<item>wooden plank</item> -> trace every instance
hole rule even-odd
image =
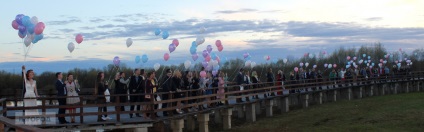
[[[0,116],[0,123],[12,128],[16,128],[14,129],[19,130],[27,132],[49,132],[49,130],[45,130],[35,127],[26,125],[18,124],[15,123],[15,120],[10,119],[2,116]]]

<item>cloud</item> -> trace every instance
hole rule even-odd
[[[247,8],[242,8],[244,9],[234,10],[225,10],[217,11],[214,13],[219,14],[227,14],[242,13],[255,12],[259,10]]]
[[[371,18],[367,18],[364,20],[369,21],[380,21],[384,19],[381,17],[369,17]]]
[[[90,22],[95,23],[97,23],[105,21],[104,19],[98,18],[93,18],[95,19],[91,19]]]
[[[74,29],[58,29],[59,31],[67,33],[75,31]]]
[[[118,22],[127,22],[127,20],[125,19],[115,18],[117,19],[113,19],[113,21]]]
[[[82,22],[81,19],[80,19],[76,17],[68,17],[67,20],[55,21],[50,21],[46,23],[49,25],[65,25],[73,23]]]

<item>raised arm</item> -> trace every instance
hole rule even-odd
[[[35,83],[34,92],[36,96],[36,97],[40,97],[39,96],[37,88],[37,85]]]

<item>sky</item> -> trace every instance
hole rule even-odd
[[[133,67],[151,67],[156,63],[163,65],[180,64],[187,60],[193,61],[189,50],[192,42],[199,36],[205,37],[205,43],[198,46],[197,51],[200,56],[197,63],[203,60],[200,54],[209,45],[213,46],[213,51],[222,58],[234,59],[243,57],[243,53],[247,52],[252,56],[251,60],[260,63],[265,63],[263,56],[268,55],[274,60],[282,59],[290,55],[299,57],[306,53],[317,53],[321,51],[331,52],[341,47],[354,48],[378,42],[384,44],[388,51],[395,51],[400,48],[409,52],[418,48],[423,48],[424,36],[424,0],[324,0],[268,0],[264,1],[256,0],[219,0],[179,1],[171,0],[149,1],[122,0],[118,1],[90,0],[55,1],[39,0],[37,1],[3,1],[0,5],[0,70],[14,72],[19,69],[21,65],[26,65],[37,71],[66,71],[75,67],[86,68],[92,67],[99,68],[111,64],[114,57],[119,55],[121,62]],[[13,29],[11,24],[17,14],[24,14],[31,17],[36,15],[40,21],[45,23],[44,39],[33,45],[24,62],[23,40],[18,37],[18,31]],[[180,43],[167,62],[163,60],[163,54],[169,53],[168,48],[173,39],[178,39]],[[154,29],[169,30],[170,36],[166,39],[154,35]],[[150,60],[146,63],[135,63],[135,56],[147,54]],[[215,44],[215,40],[221,40],[224,48],[223,52],[218,52]],[[81,44],[76,44],[75,40],[76,33],[84,35],[84,40]],[[75,43],[77,47],[71,54],[67,48],[69,42]],[[127,38],[133,38],[133,46],[127,47],[125,43]],[[200,27],[206,27],[206,33],[198,33]]]

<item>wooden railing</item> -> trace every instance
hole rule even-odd
[[[284,81],[284,89],[280,86],[276,86],[275,84],[280,82],[272,83],[263,83],[244,85],[246,89],[242,91],[238,90],[239,85],[236,85],[225,87],[224,99],[212,99],[208,101],[203,101],[217,96],[216,91],[220,88],[211,88],[205,90],[212,90],[214,94],[206,95],[191,96],[191,92],[202,93],[201,89],[184,90],[180,92],[184,97],[175,99],[173,97],[174,93],[164,92],[155,93],[154,96],[162,96],[168,94],[169,100],[155,101],[153,99],[149,102],[136,102],[120,101],[120,96],[128,96],[127,94],[121,94],[109,95],[116,101],[108,103],[90,103],[84,104],[84,102],[92,102],[100,98],[104,98],[104,95],[84,95],[78,96],[81,100],[79,104],[72,106],[79,109],[80,113],[71,114],[43,115],[41,116],[59,117],[78,116],[80,119],[78,123],[72,124],[37,125],[37,127],[45,128],[48,127],[56,127],[60,126],[89,124],[93,125],[100,124],[112,124],[121,123],[130,124],[151,123],[176,118],[180,118],[189,115],[206,112],[216,109],[232,107],[261,100],[270,99],[287,95],[277,95],[276,92],[283,92],[284,90],[302,90],[306,88],[315,88],[315,90],[302,93],[291,93],[294,94],[300,94],[346,88],[354,86],[360,86],[380,84],[391,82],[402,82],[423,80],[424,76],[424,72],[413,72],[406,74],[399,74],[376,77],[351,79],[341,80],[334,80],[326,78],[295,80]],[[9,120],[26,116],[13,116],[7,115],[7,111],[17,111],[35,109],[40,110],[44,113],[49,109],[68,108],[69,106],[52,105],[46,102],[49,100],[55,100],[61,98],[69,98],[67,97],[41,97],[36,99],[41,101],[43,105],[30,107],[24,106],[10,107],[6,107],[5,101],[22,101],[24,98],[16,98],[0,99],[3,105],[2,114],[4,117],[0,118],[0,122],[12,128],[16,128],[21,130],[30,131],[36,130],[36,128],[24,125],[18,126]],[[153,115],[158,112],[173,111],[176,109],[188,109],[192,107],[197,107],[221,101],[225,102],[225,106],[217,106],[205,109],[200,109],[197,111],[174,115],[173,112],[170,112],[168,117],[157,117]],[[150,113],[152,119],[126,121],[122,120],[121,115],[132,113]],[[116,121],[96,122],[86,122],[84,119],[88,116],[92,116],[105,115],[116,115]],[[151,110],[131,111],[122,111],[118,108],[121,106],[129,106],[134,105],[150,106]],[[103,112],[88,112],[84,111],[84,108],[92,108],[95,107],[112,107],[117,108],[113,111]],[[264,98],[252,100],[249,98],[243,103],[230,103],[230,100],[255,96],[259,96],[264,95]],[[166,103],[170,105],[166,108],[158,109],[154,105],[162,104]],[[171,104],[178,102],[184,103],[184,106],[176,106]],[[142,97],[146,94],[130,94],[129,96],[137,96]],[[319,87],[330,87],[333,89],[319,89]],[[333,85],[343,85],[340,87],[336,87]],[[195,102],[190,103],[193,99]],[[266,96],[269,94],[273,96]],[[355,83],[357,85],[351,85]]]

